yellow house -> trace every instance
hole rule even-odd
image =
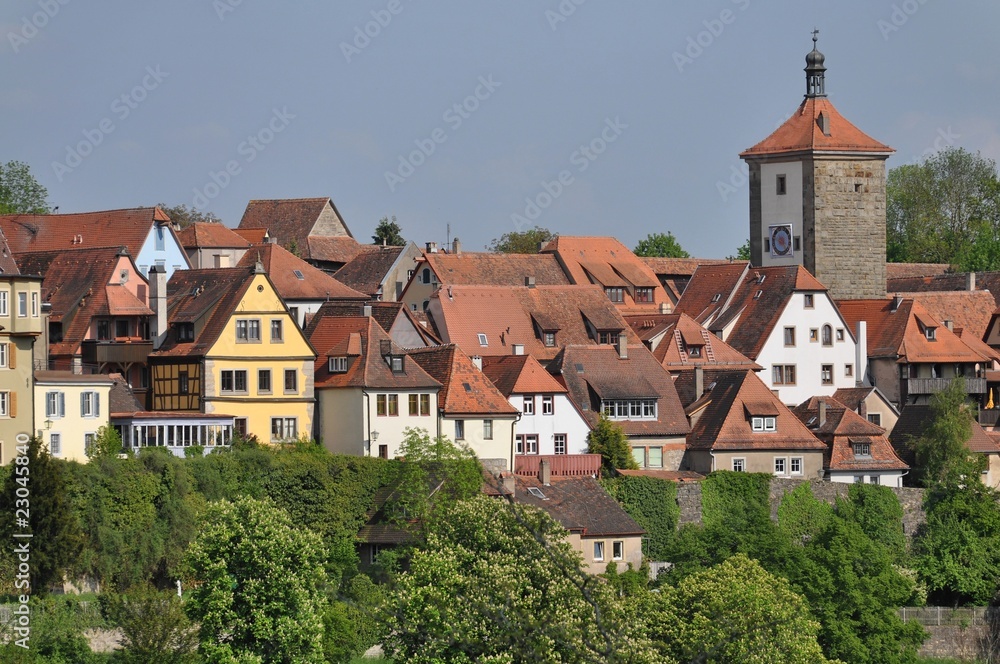
[[[10,262],[8,250],[0,261],[0,350],[0,464],[7,464],[15,457],[18,442],[26,442],[37,430],[32,407],[33,356],[36,341],[43,333],[43,318],[40,311],[41,278],[18,275],[16,266],[4,264]],[[44,346],[44,339],[38,342]]]
[[[40,370],[35,372],[34,407],[35,428],[53,457],[84,463],[88,461],[87,452],[94,441],[100,428],[109,424],[110,404],[110,393],[113,382],[109,376],[100,374],[80,374],[69,371]]]
[[[315,354],[260,263],[250,270],[242,267],[176,271],[165,289],[159,284],[151,284],[157,321],[157,350],[150,357],[153,410],[189,411],[234,416],[236,433],[255,436],[264,443],[283,443],[310,436],[313,428]]]

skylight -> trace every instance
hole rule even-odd
[[[478,333],[477,335],[480,346],[484,347],[488,346],[488,342],[487,335],[483,333]]]
[[[547,500],[547,499],[543,492],[539,488],[532,486],[526,488],[530,494],[535,497],[543,500]]]
[[[471,392],[472,390],[470,383],[466,382],[462,382],[463,386],[466,392]]]
[[[300,280],[304,280],[304,276],[301,270],[293,270],[293,274]]]

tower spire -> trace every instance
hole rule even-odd
[[[814,29],[812,33],[812,39],[814,44],[813,49],[806,57],[806,65],[805,71],[807,75],[807,89],[806,98],[819,97],[825,97],[825,73],[826,69],[824,65],[825,57],[817,48],[819,29]]]

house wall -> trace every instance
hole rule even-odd
[[[674,437],[632,437],[628,439],[633,451],[633,456],[641,468],[652,468],[673,471],[680,470],[683,463],[684,456],[686,452],[686,441],[684,435]],[[650,463],[655,460],[655,455],[650,457],[650,449],[660,448],[662,459],[661,466],[655,466]]]
[[[172,228],[169,224],[153,224],[148,235],[139,252],[133,259],[139,271],[144,277],[148,276],[148,268],[161,260],[165,269],[168,282],[174,271],[180,269],[188,269],[190,266],[186,252],[181,245]]]
[[[330,453],[364,456],[366,452],[367,430],[364,425],[366,420],[366,404],[361,387],[355,388],[320,388],[316,390],[317,401],[315,437],[319,440]]]
[[[328,200],[320,213],[313,227],[309,233],[310,236],[333,236],[337,237],[350,235],[348,230]]]
[[[989,487],[1000,488],[1000,454],[987,454],[988,463],[987,470],[982,477],[982,481]]]
[[[898,406],[901,396],[900,390],[899,367],[894,358],[869,358],[869,369],[871,373],[873,382],[885,396],[887,400]]]
[[[589,425],[566,394],[558,393],[547,395],[539,394],[531,395],[534,399],[534,415],[524,414],[524,395],[514,393],[509,398],[509,403],[523,413],[515,428],[515,435],[537,434],[539,438],[539,455],[554,455],[554,435],[558,433],[567,435],[567,454],[583,454],[588,452],[588,437],[590,430]],[[541,414],[542,396],[553,396],[553,415],[545,415]]]
[[[802,163],[796,160],[776,163],[768,162],[760,165],[760,201],[763,221],[755,232],[759,232],[761,251],[760,262],[755,261],[754,265],[766,266],[803,264],[803,253],[800,249],[782,257],[772,257],[770,251],[764,250],[766,243],[770,239],[769,230],[770,225],[791,224],[793,229],[793,236],[801,238],[802,234],[803,208],[803,199]],[[778,174],[785,174],[786,193],[782,196],[777,194],[776,178]]]
[[[831,395],[839,388],[852,388],[856,386],[855,342],[847,325],[826,293],[814,293],[814,308],[805,308],[804,293],[794,292],[756,360],[765,370],[759,374],[770,389],[777,389],[779,397],[784,404],[797,405],[813,396]],[[773,385],[773,365],[796,365],[796,385]],[[784,331],[786,327],[795,327],[795,346],[784,346]],[[823,384],[821,371],[823,365],[832,365],[832,384]],[[831,325],[832,346],[824,346],[822,342],[823,325]],[[817,329],[817,341],[810,341],[810,332]],[[838,331],[842,332],[843,339],[838,342]],[[762,287],[767,288],[766,280]]]
[[[437,389],[392,390],[372,389],[366,390],[371,397],[361,402],[365,418],[363,432],[378,432],[378,438],[372,444],[369,456],[379,456],[379,447],[386,445],[388,458],[396,458],[399,454],[399,448],[405,437],[404,431],[408,428],[423,429],[433,438],[440,434],[437,417],[438,410]],[[408,398],[410,394],[427,394],[430,394],[430,414],[411,416],[408,410]],[[379,394],[398,394],[398,416],[387,415],[381,416],[377,414],[377,398]],[[454,439],[454,428],[447,437]]]
[[[874,471],[858,471],[854,472],[829,473],[828,479],[832,482],[849,484],[856,483],[856,478],[860,476],[864,480],[859,483],[876,484],[893,488],[899,488],[903,486],[902,481],[903,474],[902,471],[890,471],[886,472]],[[877,477],[877,482],[873,480]]]
[[[567,538],[572,547],[583,554],[582,569],[591,574],[601,574],[605,572],[609,563],[614,561],[617,565],[619,572],[624,571],[630,562],[636,570],[642,564],[642,536],[614,536],[582,537],[579,532],[571,532]],[[624,549],[622,559],[613,559],[613,542],[622,542]],[[594,558],[595,542],[604,542],[604,558],[600,560]]]
[[[206,248],[195,248],[188,251],[187,255],[192,269],[227,267],[234,267],[247,252],[248,248],[227,248],[210,247]],[[228,260],[228,264],[219,264],[227,262]]]
[[[450,439],[468,445],[479,459],[503,459],[508,470],[513,470],[512,437],[514,432],[515,422],[513,417],[506,417],[474,415],[462,416],[445,416],[441,420],[441,434]],[[456,434],[455,420],[462,420],[464,424],[464,439],[457,441]],[[484,419],[492,419],[492,435],[491,439],[486,439],[484,433]]]
[[[440,285],[434,272],[426,263],[421,262],[414,265],[415,272],[413,277],[405,287],[401,299],[411,311],[424,311],[424,302],[430,300],[430,296],[435,292]],[[426,267],[430,272],[431,283],[424,283],[423,278],[423,274]]]
[[[8,393],[8,411],[6,416],[0,417],[0,464],[5,464],[15,457],[19,437],[32,436],[40,426],[34,422],[33,401],[33,365],[35,344],[45,345],[44,327],[46,319],[40,315],[41,295],[41,278],[24,278],[14,275],[0,279],[0,290],[6,291],[8,308],[6,314],[0,316],[0,344],[6,344],[7,360],[6,366],[0,366],[0,391]],[[26,293],[28,305],[26,317],[18,316],[18,293]]]
[[[86,454],[85,444],[87,434],[96,434],[98,429],[109,424],[111,380],[104,376],[94,374],[91,380],[53,381],[39,381],[35,383],[34,394],[34,418],[37,429],[53,457],[85,463],[89,460]],[[62,417],[58,413],[50,415],[45,414],[48,392],[62,393],[65,406]],[[88,416],[82,414],[81,395],[85,392],[97,392],[98,398],[96,414]],[[60,445],[58,452],[52,450],[52,438],[54,434],[59,437]],[[45,421],[51,421],[51,426],[46,428]],[[4,463],[9,461],[5,451]]]
[[[388,332],[393,342],[405,349],[422,348],[428,345],[420,334],[415,328],[413,322],[404,315],[397,315],[396,319]]]
[[[705,474],[717,470],[733,470],[732,462],[734,458],[744,458],[744,472],[772,474],[779,478],[798,479],[815,479],[821,476],[823,469],[823,455],[821,451],[769,450],[718,451],[714,452],[714,467],[711,454],[704,450],[690,450],[685,456],[686,469]],[[790,460],[793,456],[803,458],[803,473],[794,476],[790,472]],[[774,474],[774,459],[778,457],[786,458],[786,472],[781,475]]]
[[[388,302],[395,302],[399,300],[402,292],[409,280],[408,272],[417,268],[416,260],[423,254],[413,242],[409,242],[383,280],[383,291],[382,300]]]
[[[272,418],[295,418],[297,437],[308,436],[313,432],[315,354],[264,274],[254,276],[241,301],[205,359],[204,386],[204,412],[225,414],[246,419],[248,432],[265,442],[284,442],[272,437]],[[245,370],[247,374],[247,391],[239,394],[221,394],[221,372],[227,370]],[[236,326],[239,319],[260,319],[261,341],[256,343],[236,342]],[[258,383],[259,369],[271,369],[271,393],[260,391]],[[285,369],[296,372],[296,390],[286,393],[284,389]],[[282,320],[282,340],[272,341],[270,332],[272,320]]]

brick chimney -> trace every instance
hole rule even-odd
[[[623,331],[618,337],[617,347],[618,353],[620,359],[628,359],[627,342],[627,336]]]
[[[528,288],[536,288],[536,281],[534,276],[525,276],[525,286]]]
[[[867,333],[867,321],[858,321],[856,329],[856,337],[857,341],[856,345],[855,380],[856,386],[860,387],[866,384],[868,368]]]
[[[975,291],[977,287],[976,284],[976,272],[969,272],[967,275],[966,286],[968,291]]]
[[[551,482],[551,462],[547,459],[540,459],[539,470],[539,481],[545,486],[549,486]]]
[[[704,369],[700,366],[696,366],[694,370],[695,388],[695,400],[700,399],[704,393]]]
[[[819,399],[819,407],[818,426],[822,427],[825,424],[827,415],[827,404],[825,399]]]
[[[505,472],[501,474],[502,489],[503,493],[512,497],[515,495],[516,476],[513,473]]]
[[[151,335],[153,342],[153,350],[158,350],[165,339],[167,331],[167,281],[165,267],[154,264],[148,269],[150,307],[154,313]]]
[[[453,239],[452,246],[452,253],[456,255],[461,255],[461,243],[458,237]]]

